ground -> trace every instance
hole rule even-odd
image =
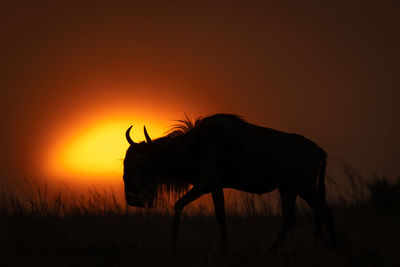
[[[375,207],[364,206],[360,207],[334,208],[339,244],[337,251],[325,246],[320,242],[315,245],[313,218],[312,213],[304,212],[299,214],[296,224],[279,250],[275,253],[268,252],[273,240],[278,231],[281,220],[280,216],[252,216],[248,217],[232,216],[227,217],[230,246],[226,256],[219,253],[219,234],[217,224],[213,217],[184,217],[181,224],[179,245],[174,249],[169,242],[169,232],[172,221],[171,216],[167,215],[145,213],[139,214],[106,214],[100,215],[78,214],[67,216],[63,218],[25,215],[3,217],[1,221],[0,234],[2,266],[150,266],[322,266],[399,266],[400,232],[398,228],[400,217],[394,210],[379,210]]]
[[[368,190],[367,195],[356,188],[351,196],[352,202],[340,201],[331,203],[338,235],[338,250],[333,249],[314,239],[314,214],[299,203],[297,213],[297,221],[280,248],[274,253],[270,252],[271,245],[280,228],[281,216],[265,205],[262,211],[254,209],[254,198],[249,195],[242,199],[246,212],[229,213],[227,217],[227,224],[229,239],[229,248],[225,255],[220,252],[219,229],[213,214],[197,213],[190,213],[190,207],[184,213],[180,226],[180,240],[176,247],[171,246],[169,238],[172,221],[172,209],[166,208],[151,211],[127,209],[116,202],[114,197],[106,196],[92,190],[92,197],[81,201],[76,199],[68,204],[60,194],[51,199],[40,186],[26,182],[28,194],[23,198],[2,192],[0,196],[0,266],[268,266],[400,266],[400,232],[398,228],[400,224],[400,179],[391,184],[384,179],[379,179],[364,185]],[[227,211],[233,211],[240,203],[240,198],[227,204]]]

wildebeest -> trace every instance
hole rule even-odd
[[[283,221],[280,231],[273,244],[275,250],[295,222],[295,202],[299,194],[315,212],[316,232],[322,239],[322,223],[326,226],[334,247],[336,242],[332,213],[326,202],[324,181],[326,166],[326,153],[314,142],[300,135],[262,127],[251,124],[232,114],[217,114],[198,120],[193,124],[190,120],[181,120],[168,135],[152,141],[144,127],[146,142],[134,143],[130,136],[131,126],[126,132],[126,138],[130,145],[124,160],[124,171],[125,195],[128,205],[139,207],[151,207],[154,201],[159,187],[165,185],[176,187],[193,186],[174,205],[175,214],[170,238],[173,243],[177,241],[180,216],[184,207],[204,194],[211,193],[214,205],[216,217],[221,231],[222,249],[226,249],[227,245],[223,188],[231,188],[247,192],[261,194],[279,189]]]

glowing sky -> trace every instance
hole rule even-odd
[[[400,174],[398,159],[400,128],[399,116],[400,112],[399,39],[398,28],[400,24],[398,4],[394,1],[370,3],[353,1],[329,4],[318,1],[310,2],[268,4],[263,1],[243,4],[207,2],[195,3],[166,4],[125,3],[98,1],[94,4],[72,1],[45,4],[19,1],[5,4],[0,11],[1,48],[0,77],[0,120],[2,127],[0,142],[0,175],[9,177],[34,176],[63,176],[82,180],[119,179],[126,146],[124,132],[131,124],[135,125],[134,139],[143,140],[142,128],[145,123],[153,137],[161,136],[174,119],[182,118],[184,112],[193,116],[206,115],[218,112],[236,113],[253,123],[290,132],[298,132],[314,140],[327,150],[330,158],[330,170],[343,159],[368,173],[375,171],[392,175]]]
[[[82,127],[77,127],[72,124],[65,127],[64,132],[58,135],[53,141],[46,153],[44,171],[51,173],[54,177],[61,176],[78,177],[82,181],[88,181],[92,183],[97,180],[106,179],[114,179],[122,176],[123,171],[122,164],[125,153],[129,145],[124,137],[124,132],[132,123],[131,119],[122,117],[114,116],[98,120],[86,121]],[[143,126],[146,124],[139,116],[136,116],[134,126],[131,131],[131,136],[135,142],[140,142],[144,140]],[[147,129],[153,138],[161,137],[166,130],[159,123],[157,118],[152,118],[150,123],[146,123]]]

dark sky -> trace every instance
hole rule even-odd
[[[171,120],[182,117],[183,112],[195,115],[205,115],[217,112],[237,113],[249,121],[264,126],[302,134],[314,140],[328,152],[332,167],[343,159],[371,176],[374,171],[399,176],[400,96],[400,10],[397,1],[336,1],[330,4],[319,1],[304,1],[271,3],[247,1],[223,4],[216,1],[194,3],[190,1],[155,3],[141,0],[138,4],[113,1],[34,1],[5,1],[0,10],[1,57],[0,66],[0,122],[2,126],[0,136],[0,176],[15,177],[33,175],[39,170],[43,154],[52,139],[65,125],[80,121],[82,116],[107,116],[108,110],[127,111],[134,116],[139,107],[146,113],[153,112],[149,120],[158,114],[161,118]]]

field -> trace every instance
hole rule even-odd
[[[281,217],[274,209],[277,205],[272,201],[267,205],[256,206],[256,200],[251,196],[242,198],[240,211],[235,207],[240,199],[227,203],[227,223],[230,247],[226,255],[219,254],[219,231],[212,213],[200,211],[206,210],[207,199],[195,208],[189,208],[182,219],[179,245],[173,249],[169,242],[169,233],[172,222],[172,213],[167,204],[155,211],[144,211],[127,208],[116,200],[111,193],[101,193],[91,189],[91,195],[84,201],[77,199],[66,200],[60,193],[50,197],[45,185],[38,185],[27,180],[24,185],[27,192],[25,197],[17,197],[6,192],[2,193],[0,201],[0,226],[1,266],[268,266],[400,266],[400,233],[398,229],[400,224],[400,180],[392,184],[383,178],[377,178],[372,182],[363,184],[366,190],[359,190],[352,179],[353,187],[349,202],[343,198],[332,204],[335,217],[340,249],[334,250],[325,246],[320,242],[314,243],[314,216],[300,201],[297,213],[297,222],[280,249],[275,253],[268,252],[272,242],[280,227]]]

